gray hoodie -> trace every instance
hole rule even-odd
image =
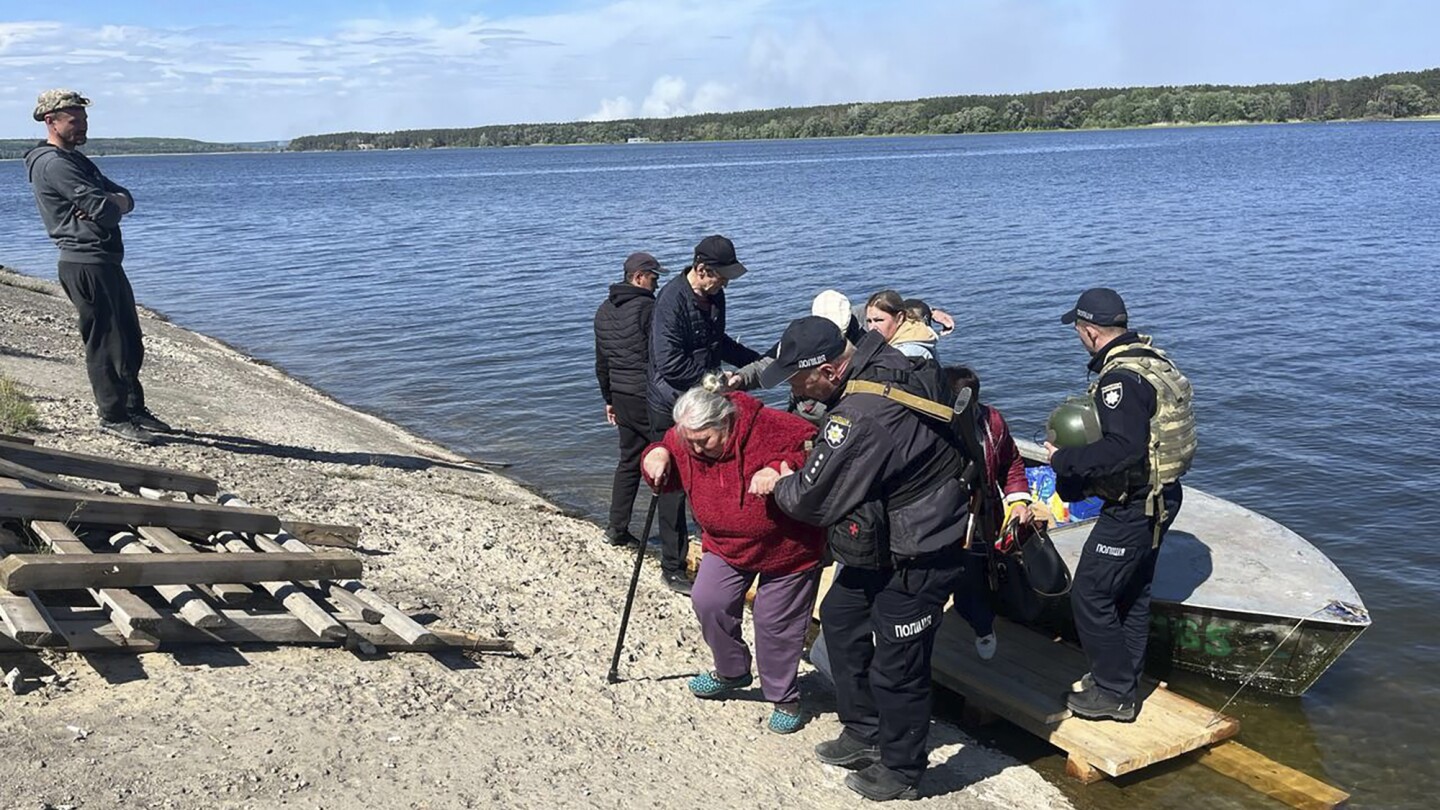
[[[120,223],[124,211],[106,194],[122,194],[134,202],[130,192],[104,176],[92,161],[78,151],[61,149],[49,143],[41,143],[26,154],[25,161],[38,208],[48,234],[60,250],[60,261],[87,264],[120,264],[124,254]]]

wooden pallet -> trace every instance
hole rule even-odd
[[[221,495],[214,479],[192,473],[40,447],[0,437],[0,563],[0,651],[48,648],[77,651],[145,652],[185,644],[311,644],[340,646],[361,651],[461,649],[513,653],[513,643],[422,625],[362,585],[360,559],[343,551],[318,551],[289,532],[292,526],[327,545],[354,545],[357,531],[350,527],[282,520],[231,495]],[[145,497],[106,495],[62,479],[61,475],[116,483]]]
[[[933,665],[934,680],[1067,752],[1067,772],[1083,781],[1093,781],[1102,775],[1119,776],[1236,735],[1240,723],[1168,690],[1147,677],[1142,686],[1143,701],[1135,722],[1093,721],[1072,717],[1064,702],[1071,685],[1088,671],[1087,661],[1079,649],[1003,619],[997,619],[998,652],[992,661],[981,661],[974,651],[974,635],[967,623],[950,614],[941,625]]]

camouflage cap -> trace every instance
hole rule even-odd
[[[46,114],[72,107],[81,107],[90,105],[91,101],[76,91],[68,89],[51,89],[39,93],[33,115],[35,121],[43,121]]]

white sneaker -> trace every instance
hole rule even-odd
[[[977,653],[980,659],[986,661],[990,660],[994,657],[997,647],[997,641],[995,633],[993,633],[977,638],[975,642]]]

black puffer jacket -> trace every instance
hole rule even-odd
[[[760,355],[726,334],[725,294],[720,291],[708,297],[708,307],[702,307],[689,281],[687,271],[669,282],[659,291],[650,339],[650,368],[646,395],[648,406],[653,410],[668,412],[682,393],[698,384],[705,372],[720,369],[722,361],[738,368],[759,359]]]
[[[595,347],[595,370],[601,393],[607,405],[612,403],[613,394],[636,397],[645,397],[649,350],[648,345],[655,300],[653,291],[627,283],[611,285],[608,297],[598,308],[594,321]]]

